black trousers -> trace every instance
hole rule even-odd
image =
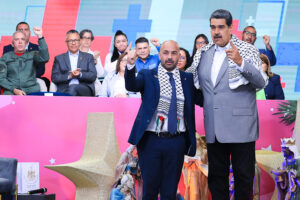
[[[71,85],[70,85],[66,92],[67,93],[73,96],[93,96],[93,93],[90,87],[84,84],[73,84]]]
[[[176,198],[177,189],[180,178],[184,160],[184,153],[186,145],[185,137],[183,135],[170,138],[163,138],[152,134],[147,134],[147,131],[137,146],[139,161],[143,183],[143,200],[154,200],[158,199],[158,194],[160,194],[160,200],[175,200]]]
[[[253,183],[255,172],[255,142],[243,143],[219,143],[216,139],[216,143],[207,144],[207,148],[209,167],[208,180],[208,184],[213,200],[229,200],[229,180],[230,160],[231,160],[234,178],[234,194],[235,200],[248,200],[253,199]]]

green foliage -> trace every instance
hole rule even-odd
[[[293,100],[287,102],[283,101],[278,104],[280,106],[276,109],[279,111],[273,114],[274,115],[280,115],[280,117],[278,117],[282,120],[279,122],[286,124],[284,125],[288,126],[294,123],[296,118],[297,105],[297,101]]]

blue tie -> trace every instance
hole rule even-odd
[[[175,134],[177,131],[177,113],[176,96],[176,92],[175,81],[173,77],[173,73],[170,73],[170,72],[166,74],[168,74],[170,78],[170,83],[172,87],[172,93],[170,106],[168,116],[168,130],[171,134]]]

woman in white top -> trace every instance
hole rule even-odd
[[[125,54],[121,54],[117,61],[116,67],[115,71],[112,72],[106,75],[104,81],[103,81],[99,97],[139,97],[139,95],[133,92],[130,92],[126,90],[125,85],[125,81],[124,76],[125,72],[125,68],[127,64],[127,53],[123,53]]]
[[[115,71],[117,62],[117,60],[121,54],[125,52],[125,51],[128,46],[128,40],[126,34],[125,35],[122,31],[118,30],[115,34],[114,39],[114,46],[113,51],[112,53],[108,53],[105,60],[105,64],[104,69],[107,74],[108,74],[111,72]]]
[[[90,48],[91,44],[94,39],[94,37],[92,31],[88,29],[85,29],[80,32],[80,51],[89,53],[93,55],[94,56],[95,66],[97,73],[97,77],[100,78],[104,76],[104,70],[101,62],[100,53],[99,51],[95,51],[93,52]]]

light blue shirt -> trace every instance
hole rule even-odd
[[[69,51],[68,51],[71,67],[71,71],[73,71],[77,69],[78,58],[79,56],[79,51],[76,51],[78,52],[74,54]],[[73,78],[69,83],[69,85],[75,84],[79,84],[79,80],[77,78]],[[70,78],[70,74],[68,78],[69,80]]]

